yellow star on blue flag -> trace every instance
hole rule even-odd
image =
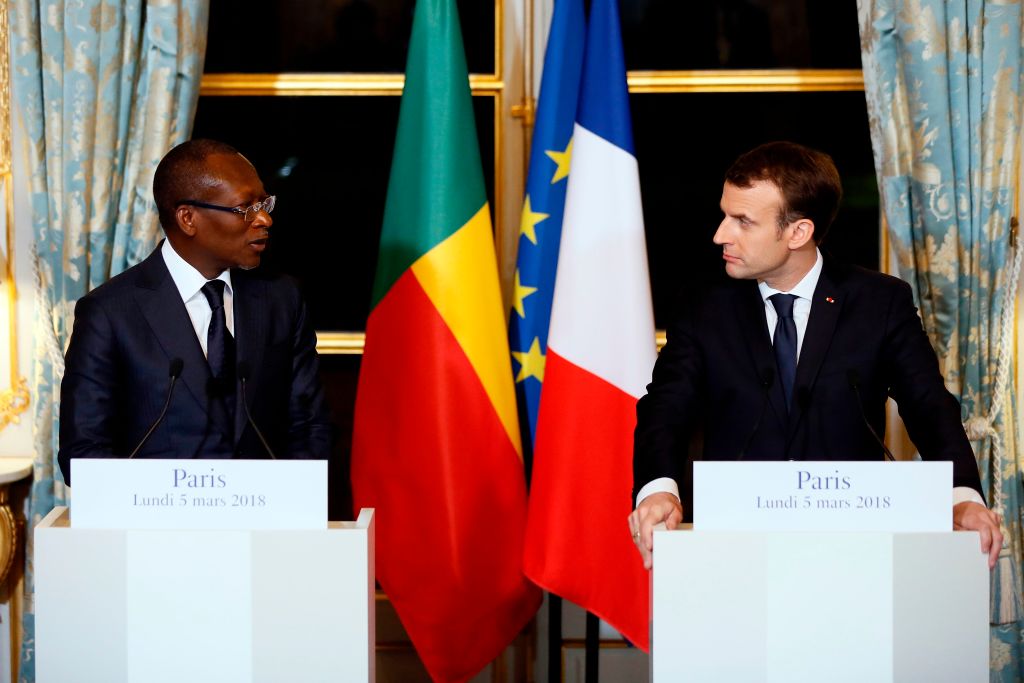
[[[547,44],[530,157],[520,230],[525,239],[520,239],[509,326],[510,346],[519,368],[516,374],[516,390],[522,416],[521,429],[525,463],[530,466],[547,349],[548,331],[560,241],[568,176],[572,151],[572,137],[582,76],[585,24],[583,0],[558,0],[554,5],[551,27]]]

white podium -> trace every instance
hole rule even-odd
[[[687,527],[675,531],[655,530],[655,561],[652,576],[652,680],[658,683],[717,682],[889,682],[968,683],[989,681],[989,571],[976,532],[916,533],[694,531]]]
[[[356,522],[331,522],[326,530],[212,531],[70,529],[66,507],[53,510],[35,529],[36,672],[38,682],[154,683],[169,682],[267,682],[374,681],[374,510],[362,509]]]

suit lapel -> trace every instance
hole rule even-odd
[[[184,364],[181,379],[204,413],[208,412],[207,386],[211,376],[209,368],[181,297],[165,264],[159,246],[140,266],[140,272],[136,284],[136,299],[143,315],[169,359],[181,358]]]
[[[807,404],[819,370],[831,343],[845,298],[829,273],[826,263],[821,273],[812,299],[810,312],[797,366],[794,387],[793,413],[790,420],[787,447],[791,444],[797,428],[807,409]]]
[[[769,392],[769,401],[780,424],[785,425],[788,418],[781,384],[777,376],[777,366],[768,329],[763,300],[755,280],[739,282],[740,304],[736,309],[740,329],[749,349],[757,377],[764,381],[767,371],[771,372],[773,379]]]
[[[268,322],[264,297],[266,284],[260,279],[248,276],[242,271],[232,270],[234,327],[237,362],[248,364],[248,375],[245,392],[251,409],[253,397],[258,395],[264,351],[266,343]],[[235,440],[237,444],[248,421],[242,403],[242,391],[239,385],[236,392],[235,427]]]

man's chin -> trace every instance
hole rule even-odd
[[[731,278],[736,279],[748,279],[749,277],[742,265],[734,263],[728,262],[725,265],[726,274]]]
[[[247,271],[255,269],[259,267],[261,263],[261,257],[258,255],[252,256],[251,254],[248,258],[239,261],[236,266],[238,269]]]

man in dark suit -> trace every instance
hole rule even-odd
[[[655,366],[648,392],[638,403],[634,453],[634,496],[637,504],[628,524],[647,568],[651,566],[652,526],[663,521],[673,529],[684,517],[679,491],[690,436],[702,428],[704,459],[788,460],[873,460],[882,457],[881,447],[866,425],[864,416],[877,434],[884,435],[886,396],[895,398],[909,434],[924,459],[953,461],[954,528],[979,530],[982,548],[993,567],[1002,543],[998,517],[985,507],[976,460],[961,424],[960,404],[946,389],[934,354],[914,308],[910,286],[896,278],[824,259],[817,247],[835,216],[842,193],[838,172],[828,155],[789,142],[765,144],[740,157],[727,172],[721,202],[724,218],[713,239],[721,247],[730,283],[693,296],[673,328]]]
[[[315,336],[296,285],[289,279],[255,271],[267,242],[275,198],[267,195],[254,167],[230,145],[208,140],[192,140],[169,151],[155,171],[154,194],[166,238],[148,258],[78,300],[61,389],[60,444],[58,459],[66,484],[71,485],[71,460],[86,457],[127,457],[138,447],[160,414],[176,375],[180,375],[164,419],[137,452],[136,458],[266,458],[270,449],[277,458],[328,458],[332,433],[320,378]],[[247,398],[253,420],[268,442],[265,448],[250,424],[242,405]]]

